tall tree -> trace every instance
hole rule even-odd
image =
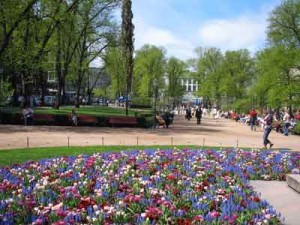
[[[165,71],[165,66],[166,62],[165,53],[164,49],[149,45],[145,45],[136,52],[134,72],[134,89],[135,95],[141,98],[147,99],[154,98],[155,102],[157,97],[158,97],[158,93],[162,93],[162,91],[165,86],[165,77],[164,79]]]
[[[221,98],[223,90],[222,89],[222,85],[224,77],[222,72],[223,60],[223,56],[220,49],[214,48],[210,48],[206,49],[198,48],[199,61],[198,62],[198,70],[196,74],[198,79],[200,82],[200,87],[199,92],[204,98],[204,103],[207,104],[206,101],[210,102],[214,102],[219,108],[221,103]]]
[[[174,57],[171,57],[167,62],[166,69],[167,79],[168,77],[167,95],[172,98],[174,106],[179,103],[180,98],[183,94],[183,89],[181,86],[180,80],[183,76],[185,71],[186,71],[186,64],[182,61]]]
[[[300,48],[300,0],[284,0],[281,5],[275,8],[271,13],[269,18],[268,35],[268,39],[271,44],[280,45],[290,46],[295,48]]]
[[[33,6],[39,0],[34,0],[24,1],[17,3],[19,7],[15,7],[16,2],[9,0],[5,0],[7,1],[0,1],[1,26],[0,31],[0,37],[1,41],[0,50],[0,57],[4,51],[8,46],[14,31],[18,28],[19,24],[25,19],[28,13],[32,8]]]
[[[133,55],[134,47],[133,42],[134,42],[133,38],[134,34],[134,26],[132,22],[133,14],[131,9],[132,5],[132,4],[131,0],[123,0],[122,3],[122,41],[123,53],[125,69],[126,79],[126,115],[128,115],[128,100],[129,94],[131,91],[132,78],[133,68]]]
[[[225,54],[223,66],[223,72],[225,81],[224,82],[224,92],[231,102],[237,105],[239,101],[247,98],[250,91],[250,88],[252,84],[252,79],[254,71],[254,67],[253,60],[250,55],[248,50],[243,49],[236,51],[227,51]]]
[[[86,82],[90,63],[98,57],[101,57],[104,51],[114,40],[116,29],[115,23],[113,22],[112,17],[113,10],[118,6],[119,0],[92,0],[90,1],[82,2],[79,5],[80,12],[79,16],[77,20],[78,26],[78,44],[76,44],[76,49],[75,56],[73,56],[73,60],[77,63],[73,64],[75,73],[73,74],[72,81],[77,94],[76,107],[79,107],[79,96],[84,94],[84,84],[88,82]]]
[[[111,81],[111,88],[114,93],[114,97],[118,99],[120,97],[125,95],[126,93],[126,78],[124,65],[124,61],[122,55],[121,49],[118,47],[112,47],[107,49],[105,56],[105,70],[109,76]]]
[[[259,76],[254,90],[261,95],[257,96],[262,100],[262,103],[266,104],[261,107],[266,107],[279,108],[286,105],[291,111],[293,107],[299,106],[300,102],[300,71],[296,69],[296,65],[298,65],[300,58],[298,49],[291,49],[281,46],[269,48],[263,51],[259,52],[258,57],[257,64]]]

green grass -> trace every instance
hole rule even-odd
[[[81,154],[92,154],[98,152],[104,152],[117,151],[135,149],[143,149],[158,148],[163,149],[176,147],[180,149],[187,148],[199,148],[199,146],[89,146],[85,147],[48,147],[40,148],[20,149],[4,150],[0,150],[0,167],[5,166],[10,166],[8,165],[23,163],[29,160],[33,160],[35,161],[46,158],[50,158],[62,156],[73,156]]]
[[[100,106],[83,106],[80,108],[76,109],[77,114],[80,115],[91,115],[96,116],[105,115],[109,116],[116,115],[125,115],[125,108],[116,108]],[[34,113],[37,114],[44,114],[65,115],[69,115],[74,107],[75,106],[62,106],[59,110],[48,107],[40,107],[34,108]],[[6,107],[1,109],[5,111],[12,113],[22,113],[22,109],[18,107]],[[138,111],[136,110],[129,109],[129,115],[133,116]]]

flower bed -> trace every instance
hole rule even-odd
[[[300,173],[300,153],[284,151],[259,151],[227,150],[220,151],[214,150],[149,150],[142,151],[131,151],[125,152],[96,154],[89,156],[67,157],[48,159],[37,162],[30,162],[9,168],[0,168],[0,224],[168,224],[278,224],[278,215],[267,202],[260,199],[249,184],[249,179],[284,180],[286,173]]]

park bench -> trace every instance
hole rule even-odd
[[[34,114],[33,117],[34,123],[37,124],[51,124],[53,125],[56,121],[55,115],[49,114]]]
[[[118,116],[120,117],[110,117],[109,120],[109,125],[113,127],[116,126],[134,126],[138,125],[138,122],[136,117],[128,117],[122,116],[124,117]]]
[[[98,124],[98,120],[97,117],[88,115],[79,115],[78,118],[78,123],[81,124],[89,124],[96,125]]]

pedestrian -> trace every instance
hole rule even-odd
[[[263,137],[264,147],[267,148],[267,145],[270,144],[270,148],[274,145],[268,138],[269,135],[272,129],[273,115],[271,110],[268,110],[267,114],[264,118],[264,125],[265,123],[264,129],[264,133]]]
[[[192,118],[192,113],[191,108],[189,105],[186,109],[186,119],[189,120]]]
[[[34,124],[33,123],[33,111],[30,107],[26,106],[28,105],[26,104],[23,109],[23,113],[24,123],[25,126],[30,125]]]
[[[195,115],[196,113],[197,123],[198,125],[201,124],[202,112],[201,105],[198,105],[198,109],[197,107],[196,111]]]
[[[288,111],[289,110],[287,110],[284,115],[283,118],[283,124],[282,126],[284,135],[287,136],[288,136],[289,132],[289,128],[291,125],[291,117]]]
[[[250,123],[251,131],[256,131],[257,114],[256,110],[254,109],[256,108],[252,108],[250,112],[249,111],[250,117]]]
[[[75,109],[72,109],[71,117],[73,125],[76,126],[78,125],[78,117],[76,112]]]
[[[215,107],[213,107],[212,111],[213,119],[216,119],[217,113],[217,108]]]

